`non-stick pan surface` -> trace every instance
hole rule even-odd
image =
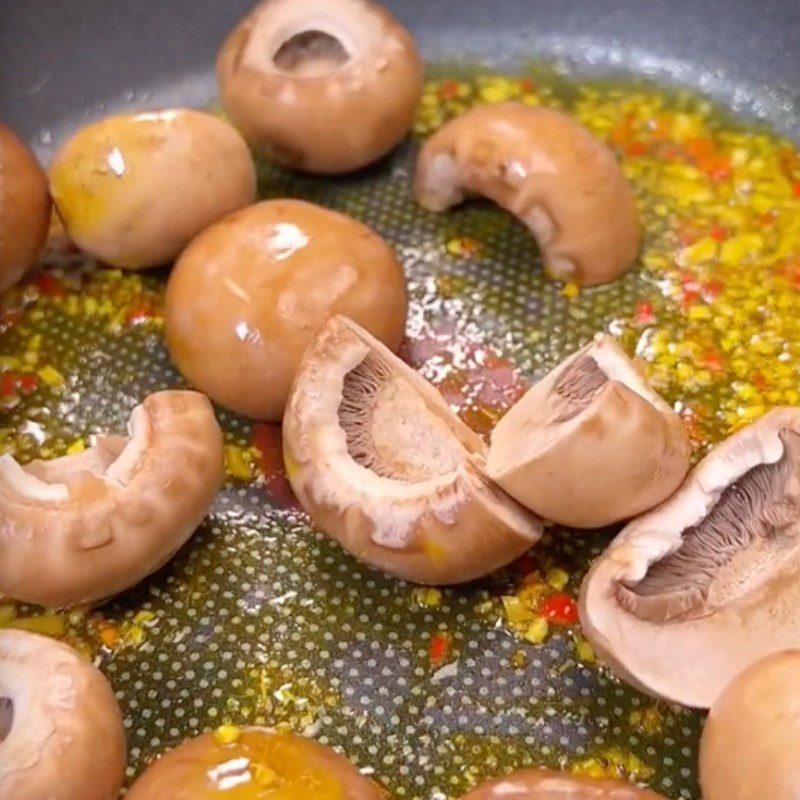
[[[484,609],[507,577],[429,597],[359,566],[310,527],[289,497],[277,474],[261,483],[231,480],[217,502],[212,518],[171,566],[103,610],[105,617],[144,638],[101,659],[125,711],[132,773],[164,748],[223,721],[287,724],[342,748],[401,798],[442,798],[462,791],[471,780],[524,764],[572,764],[597,754],[624,754],[632,771],[645,764],[652,785],[670,797],[696,798],[695,759],[701,716],[681,709],[659,708],[657,736],[641,725],[653,704],[595,667],[579,663],[571,635],[558,633],[545,646],[533,647],[513,637]],[[513,69],[534,59],[584,74],[627,72],[694,87],[796,138],[800,89],[800,6],[793,2],[621,0],[456,2],[401,0],[387,3],[414,32],[431,64],[455,60]],[[414,303],[411,333],[426,332],[429,349],[453,334],[512,358],[529,380],[618,316],[629,314],[642,289],[637,274],[592,295],[578,309],[527,264],[535,257],[530,240],[514,222],[482,205],[461,213],[457,233],[482,242],[482,257],[447,267],[440,254],[449,223],[420,213],[410,197],[408,178],[415,146],[410,143],[374,170],[332,182],[262,168],[263,196],[298,195],[342,210],[368,222],[392,242],[405,264]],[[0,117],[29,137],[45,160],[66,131],[111,110],[176,104],[203,105],[214,101],[213,58],[223,36],[250,5],[246,0],[184,0],[113,3],[96,0],[6,0],[0,8]],[[44,411],[56,439],[121,425],[128,409],[149,391],[179,384],[156,329],[133,326],[109,337],[106,324],[58,306],[23,333],[45,335],[70,386],[44,409],[27,402],[7,413],[2,425],[12,428]],[[609,536],[594,538],[555,535],[546,552],[553,562],[578,575]],[[230,442],[246,447],[254,438],[251,422],[221,414]],[[431,666],[431,640],[444,634],[454,655],[441,671]],[[258,445],[279,461],[276,431],[256,430]],[[157,299],[164,276],[155,274],[136,291]],[[449,270],[462,291],[443,294],[440,276]],[[102,304],[105,288],[95,283],[89,285]],[[13,332],[0,339],[0,346],[13,347]]]

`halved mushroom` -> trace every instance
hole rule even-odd
[[[290,733],[277,733],[264,728],[223,726],[215,732],[188,739],[153,763],[134,784],[127,796],[128,800],[275,800],[294,800],[300,798],[311,800],[384,800],[385,794],[379,786],[359,771],[357,767],[332,749],[309,739]]]
[[[665,800],[662,796],[649,790],[619,781],[575,776],[546,769],[528,769],[514,772],[506,776],[487,781],[465,795],[461,800]]]
[[[288,477],[301,503],[319,527],[359,559],[379,569],[415,582],[448,584],[468,581],[486,574],[518,557],[541,537],[541,523],[490,482],[484,473],[484,442],[453,414],[435,389],[365,331],[344,317],[334,317],[322,328],[304,356],[291,393],[284,421],[284,450]]]
[[[229,36],[218,55],[217,70],[222,104],[251,145],[288,166],[316,173],[340,173],[355,170],[375,161],[396,145],[409,130],[422,89],[423,67],[411,35],[387,10],[371,0],[265,0],[252,11]]]
[[[650,694],[690,706],[709,707],[733,676],[768,653],[798,645],[800,638],[800,585],[795,577],[800,564],[800,408],[777,409],[713,449],[689,476],[679,491],[663,505],[629,524],[592,567],[581,588],[580,611],[585,633],[601,657],[624,679]]]
[[[519,218],[530,230],[541,249],[546,271],[554,277],[587,285],[606,283],[621,277],[633,264],[638,251],[640,232],[634,193],[612,152],[574,119],[561,112],[511,102],[477,106],[444,125],[422,148],[416,168],[415,193],[420,206],[439,213],[463,201],[467,195],[483,195]]]
[[[126,748],[122,717],[113,690],[99,670],[65,644],[29,632],[0,629],[0,797],[10,800],[111,800],[117,797],[123,781]]]
[[[45,242],[51,214],[51,205],[46,176],[34,154],[10,129],[0,124],[0,292],[15,284],[34,264]]]
[[[649,386],[622,349],[610,338],[600,334],[594,341],[565,360],[525,394],[500,421],[493,432],[488,459],[488,475],[518,501],[545,518],[561,524],[581,528],[596,528],[634,516],[657,505],[675,491],[689,470],[691,449],[688,434],[680,418]]]
[[[796,800],[800,795],[800,773],[797,755],[800,744],[800,649],[773,654],[752,665],[735,677],[716,700],[705,723],[700,744],[699,771],[704,800]]]
[[[0,456],[0,593],[20,601],[58,607],[101,600],[132,586],[162,566],[186,542],[207,513],[223,479],[222,435],[207,397],[194,392],[168,391],[151,395],[131,413],[128,437],[101,437],[93,448],[77,455],[20,465],[10,455]]]

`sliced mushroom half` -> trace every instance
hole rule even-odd
[[[128,437],[101,437],[89,451],[49,461],[36,461],[21,467],[11,456],[0,456],[0,593],[21,601],[56,607],[99,601],[130,587],[162,566],[189,538],[209,510],[223,477],[222,436],[209,400],[201,394],[185,391],[167,391],[151,395],[131,413]]]
[[[559,279],[594,285],[616,280],[633,265],[638,251],[640,232],[634,193],[612,152],[574,119],[561,112],[514,103],[479,105],[444,125],[422,148],[417,165],[415,191],[419,204],[432,211],[441,212],[463,201],[469,195],[483,195],[519,218],[527,226],[539,244],[547,272]]]
[[[501,567],[526,551],[541,536],[541,522],[490,482],[484,473],[484,442],[454,415],[435,389],[363,329],[343,317],[335,317],[326,324],[306,352],[292,390],[284,420],[284,451],[288,476],[301,503],[319,527],[359,559],[372,566],[413,582],[446,584],[469,581]]]
[[[753,662],[769,653],[800,645],[800,584],[796,577],[800,564],[800,408],[777,409],[713,449],[689,476],[679,491],[663,505],[629,524],[592,567],[581,588],[580,610],[585,633],[599,654],[621,677],[650,694],[695,707],[709,707],[730,680]]]
[[[652,390],[622,349],[609,337],[602,335],[551,371],[520,400],[497,425],[493,433],[488,458],[488,474],[514,498],[546,519],[577,528],[596,528],[629,518],[655,506],[674,492],[688,472],[691,449],[686,429],[677,414]]]

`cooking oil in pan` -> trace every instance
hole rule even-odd
[[[577,622],[574,599],[585,568],[613,532],[588,536],[555,529],[530,554],[481,585],[446,590],[414,588],[364,569],[313,530],[294,499],[283,472],[279,429],[223,413],[228,480],[206,525],[167,568],[105,607],[61,613],[0,603],[0,626],[24,627],[67,640],[100,663],[117,690],[126,718],[132,778],[151,758],[190,735],[228,723],[271,725],[301,731],[338,746],[400,799],[458,796],[478,780],[516,766],[547,764],[590,775],[620,776],[647,782],[670,798],[698,798],[694,771],[700,715],[657,703],[613,679],[598,663]],[[639,269],[613,284],[588,290],[544,278],[533,241],[517,221],[485,202],[469,203],[442,217],[420,211],[409,189],[417,143],[413,141],[371,170],[336,180],[294,175],[265,164],[259,169],[262,197],[297,196],[343,211],[369,224],[393,244],[405,267],[413,304],[403,356],[435,384],[472,427],[485,435],[531,381],[601,330],[609,330],[642,359],[653,385],[681,412],[699,455],[712,443],[776,405],[800,403],[800,154],[792,143],[736,123],[700,97],[645,86],[576,83],[535,70],[512,77],[441,68],[426,86],[414,130],[417,140],[473,104],[513,100],[569,110],[615,150],[637,191],[645,234]],[[119,429],[131,408],[148,392],[182,385],[167,356],[161,335],[164,274],[127,274],[84,263],[55,228],[42,271],[0,306],[0,449],[24,460],[80,452],[95,432]]]

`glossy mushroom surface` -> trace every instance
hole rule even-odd
[[[11,800],[116,800],[123,781],[126,753],[123,721],[113,690],[99,670],[65,644],[29,632],[0,629],[0,797]]]
[[[50,220],[51,206],[46,176],[34,154],[10,129],[0,124],[0,293],[17,282],[34,265],[46,239]]]
[[[256,186],[255,170],[249,149],[240,134],[231,125],[213,115],[183,108],[113,116],[82,128],[60,148],[50,169],[50,185],[55,204],[71,239],[82,249],[104,262],[120,268],[140,269],[162,265],[175,259],[190,240],[210,224],[254,201]]]
[[[596,528],[632,517],[656,506],[678,488],[689,469],[691,450],[688,434],[679,416],[652,390],[625,353],[610,337],[600,336],[556,367],[521,398],[498,423],[492,435],[488,458],[488,475],[527,508],[554,522],[579,528]]]
[[[640,230],[634,193],[612,152],[574,119],[561,112],[512,102],[477,106],[442,126],[424,145],[417,161],[415,188],[418,203],[430,211],[443,212],[472,195],[483,195],[519,218],[537,240],[547,272],[556,278],[589,286],[617,280],[634,265],[639,245]]]
[[[584,632],[599,656],[625,680],[650,694],[689,706],[709,707],[734,676],[768,653],[793,647],[800,639],[800,584],[796,579],[800,553],[800,408],[776,409],[714,448],[688,477],[678,492],[661,506],[628,524],[592,567],[581,588],[580,613]]]
[[[312,800],[383,800],[385,795],[376,784],[363,775],[348,760],[331,749],[308,739],[289,733],[274,733],[265,729],[252,727],[239,729],[226,726],[218,731],[188,740],[153,763],[134,784],[126,800]]]
[[[423,66],[411,35],[386,9],[370,0],[267,0],[256,7],[227,38],[216,61],[221,103],[252,146],[288,166],[315,173],[344,173],[370,164],[391,150],[409,131],[422,90]]]
[[[517,558],[541,537],[541,522],[491,483],[484,473],[485,444],[453,414],[435,389],[365,331],[341,316],[330,320],[306,351],[291,393],[283,426],[284,455],[288,477],[299,500],[318,526],[359,560],[386,572],[414,582],[438,584],[461,583],[483,576]]]
[[[701,739],[699,769],[704,800],[793,800],[800,795],[800,771],[797,754],[800,743],[800,650],[793,650],[773,654],[753,664],[733,679],[716,700],[705,723]]]
[[[527,769],[485,782],[464,796],[461,800],[665,800],[662,796],[652,791],[619,781],[575,776],[545,769]]]
[[[191,382],[223,406],[250,417],[280,421],[292,381],[304,351],[320,326],[333,314],[347,314],[394,350],[399,347],[406,328],[407,296],[402,267],[384,241],[369,228],[346,216],[300,200],[276,200],[258,203],[209,228],[190,245],[178,261],[168,283],[166,298],[166,340],[176,366]]]
[[[183,391],[166,391],[151,395],[131,413],[128,436],[101,436],[93,447],[79,454],[20,466],[9,454],[0,458],[0,593],[21,601],[55,607],[98,601],[127,589],[166,563],[194,532],[208,512],[224,477],[222,436],[209,400],[200,394]]]

